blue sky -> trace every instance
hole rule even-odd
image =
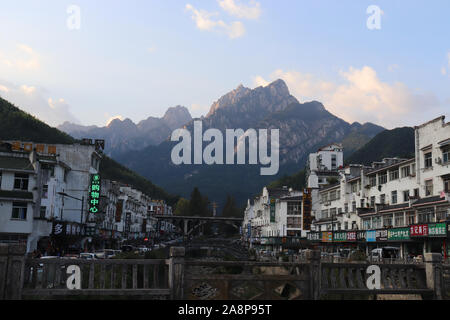
[[[196,116],[205,115],[214,101],[240,84],[252,88],[279,78],[285,79],[292,94],[301,101],[320,100],[328,110],[348,121],[373,122],[389,128],[407,125],[416,125],[441,115],[450,115],[450,36],[450,1],[359,0],[323,1],[266,0],[98,1],[33,1],[17,0],[0,4],[0,95],[54,126],[67,120],[87,125],[105,125],[110,118],[118,116],[137,122],[150,116],[162,116],[169,106],[184,105]],[[366,11],[370,5],[377,5],[382,11],[379,30],[368,30],[366,23],[370,15]],[[66,11],[71,4],[80,8],[80,29],[70,30],[66,22],[74,14]]]

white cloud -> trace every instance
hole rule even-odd
[[[8,53],[9,54],[0,51],[0,68],[4,68],[13,69],[18,71],[31,70],[37,70],[40,66],[40,62],[39,55],[30,47],[24,44],[18,44],[15,49]]]
[[[53,99],[49,97],[47,91],[44,89],[33,86],[23,85],[20,86],[0,80],[0,96],[12,103],[22,110],[34,116],[52,126],[56,126],[63,123],[65,121],[69,121],[75,123],[79,123],[76,117],[71,113],[69,106],[64,99]]]
[[[388,66],[388,70],[389,72],[393,72],[399,69],[399,66],[397,64],[393,64]]]
[[[205,10],[198,10],[194,8],[191,4],[186,4],[186,10],[191,11],[192,15],[191,17],[195,22],[198,29],[205,31],[214,31],[216,30],[225,32],[231,39],[239,38],[245,34],[245,27],[240,21],[236,21],[228,24],[221,20],[213,20],[212,18],[219,14],[215,12],[209,12]]]
[[[431,112],[439,112],[442,106],[434,94],[409,88],[401,82],[389,83],[380,80],[375,70],[368,66],[359,69],[351,67],[346,71],[339,72],[341,79],[337,82],[333,82],[316,78],[310,74],[305,74],[295,71],[276,70],[270,77],[270,81],[280,78],[286,82],[293,95],[297,97],[300,101],[317,100],[323,103],[327,110],[349,122],[357,121],[362,122],[374,122],[388,128],[399,126],[418,124],[430,117]],[[253,79],[256,86],[267,83],[264,78],[258,76]]]
[[[254,20],[260,18],[261,12],[260,3],[253,0],[250,1],[249,5],[241,4],[239,0],[218,0],[220,7],[225,11],[231,15],[239,18],[250,19]]]
[[[113,120],[118,119],[122,121],[125,120],[125,117],[121,116],[123,115],[118,115],[110,117],[109,117],[107,113],[106,116],[107,117],[108,117],[110,118],[106,121],[106,126],[108,126]]]
[[[445,67],[442,67],[441,70],[441,74],[445,76],[447,73],[447,71]]]
[[[149,47],[148,49],[147,47],[147,52],[150,53],[154,53],[156,50],[156,48],[154,47]]]

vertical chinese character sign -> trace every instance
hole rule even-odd
[[[89,198],[89,215],[91,219],[99,212],[100,189],[101,183],[100,174],[95,174],[91,176],[91,180]]]

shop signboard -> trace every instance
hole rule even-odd
[[[276,221],[275,218],[275,204],[276,200],[273,198],[271,198],[270,201],[270,222],[274,222]]]
[[[303,230],[311,230],[311,219],[312,221],[311,215],[312,205],[311,190],[311,188],[304,189],[303,194],[302,200],[303,204]]]
[[[312,231],[307,233],[307,239],[311,241],[319,241],[321,240],[321,236],[320,232],[316,232]]]
[[[353,231],[349,231],[351,232],[347,232],[347,241],[356,241],[357,236],[357,232]]]
[[[428,224],[428,236],[431,237],[446,237],[447,233],[446,232],[446,223],[437,223],[433,224]]]
[[[375,242],[376,240],[376,230],[368,230],[366,233],[366,241],[369,242]]]
[[[356,237],[357,241],[366,241],[367,231],[363,230],[361,230],[356,232]]]
[[[328,231],[326,232],[322,232],[322,242],[332,242],[333,236],[332,232],[328,232]]]
[[[388,237],[388,230],[386,229],[379,229],[381,230],[376,230],[376,241],[387,241]]]
[[[420,225],[414,225],[410,226],[410,236],[413,237],[421,237],[428,236],[428,225],[424,224]]]
[[[396,228],[394,229],[389,229],[388,232],[388,239],[389,241],[393,241],[410,240],[410,229],[408,228]]]
[[[90,192],[89,195],[89,211],[91,214],[95,214],[99,212],[100,187],[101,185],[100,175],[98,174],[93,174],[91,178]]]
[[[334,232],[334,241],[339,242],[345,242],[347,239],[347,232]]]

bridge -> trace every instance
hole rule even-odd
[[[229,217],[205,216],[207,217],[193,216],[187,216],[165,215],[152,215],[159,220],[164,220],[169,221],[176,226],[183,230],[183,235],[188,236],[192,234],[196,230],[201,230],[198,228],[202,228],[204,224],[209,223],[221,223],[230,225],[239,230],[239,228],[242,224],[243,218]]]

